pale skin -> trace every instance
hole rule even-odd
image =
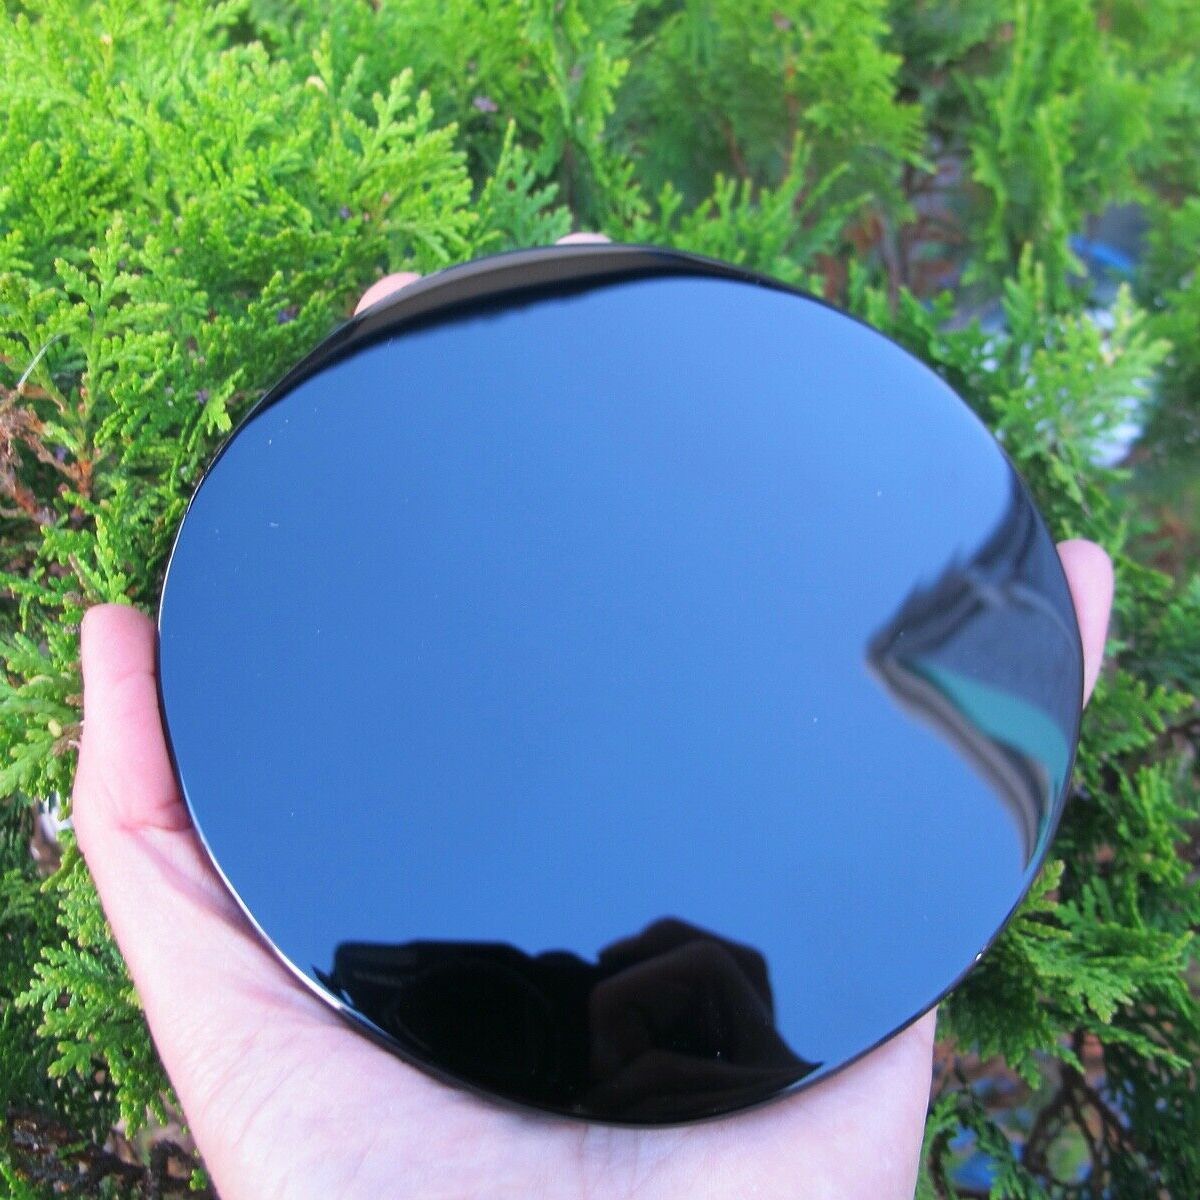
[[[931,1011],[861,1060],[808,1090],[732,1117],[682,1127],[639,1129],[588,1124],[518,1111],[436,1082],[360,1036],[315,997],[265,948],[207,861],[176,788],[156,703],[154,621],[133,607],[105,603],[86,612],[81,631],[85,726],[72,798],[74,829],[145,1009],[148,1025],[222,1200],[383,1197],[584,1200],[712,1198],[912,1200],[930,1086],[935,1013]],[[1058,546],[1083,633],[1086,697],[1099,674],[1112,597],[1112,567],[1103,549],[1074,539]],[[364,295],[356,312],[415,280],[403,273],[383,278]],[[563,241],[604,240],[584,233]]]

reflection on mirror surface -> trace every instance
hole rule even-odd
[[[637,934],[603,949],[594,963],[565,950],[529,955],[506,944],[413,942],[396,945],[342,944],[329,973],[315,972],[322,983],[409,1050],[461,1080],[544,1107],[626,1120],[679,1119],[737,1108],[803,1079],[815,1066],[792,1053],[774,1029],[774,1005],[766,964],[758,951],[666,917]]]
[[[868,663],[900,706],[938,730],[987,779],[1010,813],[1026,860],[1033,857],[1048,826],[1044,818],[1066,784],[1071,762],[1069,733],[1047,709],[1045,697],[1054,697],[1062,661],[1006,652],[1007,646],[1032,640],[1069,643],[1073,633],[1062,612],[1045,595],[1059,568],[1056,552],[1038,528],[1034,511],[1021,497],[1014,478],[1013,503],[971,561],[950,564],[931,586],[916,588],[890,622],[868,644]]]

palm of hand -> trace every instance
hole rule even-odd
[[[788,1196],[909,1200],[913,1193],[929,1088],[934,1014],[929,1014],[852,1066],[802,1093],[733,1117],[674,1128],[618,1128],[545,1117],[495,1105],[434,1081],[366,1040],[305,989],[263,945],[207,861],[175,785],[158,712],[153,621],[133,608],[107,604],[88,611],[82,633],[86,723],[72,802],[76,832],[146,1012],[151,1032],[223,1200],[344,1196],[612,1198]],[[1100,548],[1076,541],[1060,547],[1083,630],[1088,691],[1098,671],[1111,597],[1111,567]],[[364,304],[386,294],[373,288]]]

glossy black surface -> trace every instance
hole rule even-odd
[[[1017,475],[981,423],[933,373],[884,337],[819,302],[723,265],[645,248],[574,246],[495,257],[433,277],[349,323],[275,389],[226,443],[193,497],[171,557],[159,615],[161,704],[182,789],[213,860],[257,925],[308,984],[406,1057],[445,1078],[536,1107],[623,1123],[688,1120],[738,1109],[822,1078],[927,1010],[975,961],[1026,890],[1057,820],[1073,757],[1082,687],[1079,635],[1057,554]]]

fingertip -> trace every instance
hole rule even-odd
[[[179,830],[187,825],[166,746],[158,704],[156,651],[157,631],[154,620],[131,605],[108,603],[89,608],[81,621],[81,665],[83,677],[83,730],[72,805],[76,829],[93,843],[104,830],[130,830],[148,827]]]
[[[562,245],[571,244],[601,244],[610,243],[611,239],[604,234],[590,231],[577,231],[557,239],[556,244]]]
[[[937,1022],[939,1009],[935,1006],[920,1017],[912,1026],[912,1037],[917,1044],[931,1054],[936,1041]]]
[[[386,275],[370,286],[359,300],[354,310],[356,316],[368,308],[421,278],[419,274],[411,272],[398,272]]]
[[[354,315],[357,316],[367,309],[422,278],[420,274],[412,272],[395,272],[384,276],[369,287],[355,306]],[[597,244],[610,243],[611,239],[604,234],[590,231],[577,231],[558,239],[556,244]]]
[[[1106,577],[1111,588],[1114,574],[1112,560],[1106,551],[1097,543],[1088,539],[1072,538],[1059,543],[1058,548],[1065,565],[1070,564],[1092,573]]]
[[[156,631],[155,621],[132,605],[117,603],[104,603],[88,607],[80,623],[81,665],[86,683],[89,677],[103,685],[116,673],[147,666],[153,671]]]
[[[105,602],[91,605],[85,611],[81,622],[82,626],[89,627],[114,621],[123,622],[131,620],[146,622],[151,619],[134,605],[122,602]]]
[[[1114,568],[1110,557],[1099,544],[1083,539],[1069,539],[1059,544],[1058,549],[1076,612],[1084,658],[1084,703],[1090,697],[1101,670],[1114,593]]]

